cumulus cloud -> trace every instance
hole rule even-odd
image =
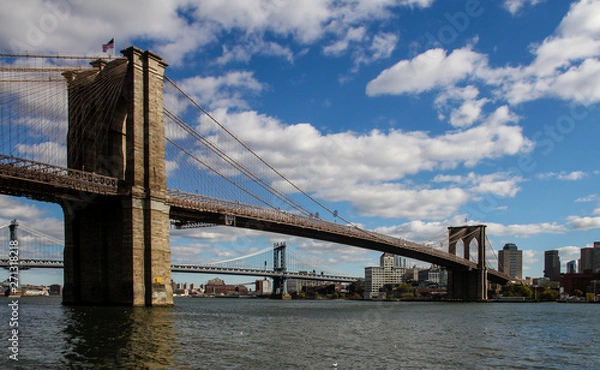
[[[329,201],[350,201],[360,214],[384,217],[433,218],[448,217],[469,200],[469,194],[491,193],[512,196],[518,191],[518,178],[503,178],[499,175],[473,176],[465,190],[454,184],[445,188],[415,187],[400,183],[408,176],[425,171],[452,169],[462,165],[473,166],[485,159],[494,158],[526,152],[532,148],[531,142],[522,135],[522,128],[511,123],[518,119],[505,107],[501,107],[484,120],[483,124],[461,131],[434,135],[424,132],[406,132],[399,130],[384,132],[376,130],[363,134],[348,132],[323,134],[309,123],[287,124],[273,117],[252,111],[230,112],[224,109],[215,110],[214,116],[228,127],[236,127],[236,135],[259,155],[303,189]],[[211,132],[207,119],[200,127],[205,136]],[[235,158],[242,158],[245,154],[240,150]],[[226,140],[214,138],[220,142]]]
[[[449,55],[442,48],[431,49],[409,60],[402,60],[391,67],[382,71],[376,78],[368,83],[366,89],[367,95],[374,96],[386,94],[397,95],[408,93],[420,93],[431,89],[450,86],[466,77],[479,67],[486,63],[486,56],[473,51],[469,46],[452,51]]]
[[[528,269],[526,265],[533,265],[542,262],[542,256],[541,252],[532,250],[523,250],[523,264],[524,264],[523,268],[524,270]]]
[[[490,222],[486,222],[487,227],[486,231],[489,235],[502,236],[512,236],[525,238],[544,233],[551,234],[562,234],[568,231],[566,227],[555,222],[549,223],[527,224],[518,224],[506,225]]]
[[[567,219],[573,229],[578,230],[588,230],[600,228],[600,216],[592,217],[569,216]]]
[[[427,91],[440,91],[437,101],[438,106],[458,97],[459,106],[452,108],[451,124],[460,127],[469,124],[479,116],[481,107],[490,100],[474,99],[472,87],[467,86],[460,90],[459,83],[476,81],[492,88],[495,99],[505,99],[511,106],[538,99],[551,98],[588,105],[600,101],[600,63],[598,59],[600,52],[600,27],[597,19],[600,14],[600,3],[596,1],[582,0],[572,4],[570,10],[558,26],[553,34],[536,44],[529,46],[534,59],[530,65],[492,67],[488,61],[489,57],[474,50],[471,44],[451,51],[438,48],[428,50],[410,59],[401,60],[391,67],[384,70],[365,87],[368,96],[411,94],[417,94]],[[508,9],[517,12],[526,2],[524,1],[505,1]],[[532,1],[533,6],[538,1]]]
[[[436,175],[433,181],[436,182],[451,182],[461,185],[468,186],[470,191],[476,194],[491,194],[502,197],[514,197],[521,188],[517,185],[524,180],[520,177],[505,173],[496,173],[484,175],[479,175],[471,172],[465,176],[457,175]]]
[[[482,118],[483,112],[483,106],[491,99],[485,98],[477,99],[479,92],[478,88],[472,85],[462,87],[451,87],[440,93],[435,100],[435,105],[438,111],[438,115],[440,119],[445,119],[449,111],[450,113],[449,121],[453,127],[468,127]]]
[[[196,76],[187,78],[182,80],[178,84],[186,93],[194,97],[196,101],[202,102],[211,109],[223,108],[222,107],[247,109],[249,105],[245,98],[259,93],[265,90],[267,86],[257,80],[254,76],[253,72],[245,71],[231,71],[221,76]],[[184,103],[169,100],[165,102],[165,106],[173,105],[177,107]]]
[[[341,39],[330,45],[323,47],[323,54],[328,55],[336,56],[341,54],[347,50],[351,42],[359,42],[363,40],[365,36],[366,31],[365,27],[357,27],[348,29],[346,35]]]
[[[315,2],[310,0],[288,1],[233,0],[225,2],[212,0],[198,2],[190,0],[133,0],[125,3],[109,0],[100,3],[88,1],[54,1],[34,0],[26,7],[13,2],[5,4],[3,14],[8,16],[0,16],[4,31],[0,35],[0,47],[16,51],[49,51],[98,53],[101,45],[107,41],[107,35],[114,36],[118,45],[130,44],[138,40],[150,41],[153,50],[168,56],[171,64],[178,65],[191,53],[206,47],[213,47],[224,34],[229,36],[223,47],[223,55],[216,62],[244,61],[257,54],[283,57],[291,62],[294,56],[291,48],[278,41],[265,41],[265,35],[272,35],[277,38],[290,39],[297,45],[309,45],[326,38],[334,39],[328,52],[335,54],[347,50],[351,43],[362,49],[374,48],[372,59],[379,53],[386,54],[385,40],[378,36],[362,37],[360,22],[388,19],[391,15],[390,10],[403,7],[421,9],[431,6],[435,0],[367,1],[338,2],[332,0]],[[73,45],[77,45],[77,50],[73,50]]]
[[[0,226],[7,224],[12,220],[15,219],[20,223],[54,238],[61,240],[64,238],[64,229],[62,220],[51,216],[51,212],[47,210],[47,207],[43,207],[38,204],[9,196],[1,195],[0,196]],[[53,207],[58,209],[58,205]]]
[[[563,264],[571,260],[576,260],[580,258],[581,254],[581,248],[576,246],[563,246],[565,247],[560,247],[555,249],[559,251],[559,255]]]

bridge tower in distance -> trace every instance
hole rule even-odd
[[[457,244],[460,239],[464,246],[463,258],[470,260],[470,244],[473,240],[477,240],[478,250],[477,269],[461,270],[450,270],[448,277],[448,298],[453,299],[460,299],[466,301],[485,301],[488,297],[487,292],[488,284],[486,260],[485,252],[487,247],[485,243],[486,237],[485,231],[486,225],[474,225],[470,226],[448,227],[449,233],[449,254],[457,255]]]
[[[291,297],[288,293],[287,288],[286,275],[287,271],[286,250],[286,243],[284,242],[274,244],[273,248],[273,254],[274,258],[273,265],[273,271],[282,275],[273,278],[273,291],[272,298],[290,299]]]
[[[12,220],[9,226],[9,232],[10,238],[8,239],[12,242],[18,242],[17,230],[19,225],[16,219],[15,219],[13,220]]]
[[[169,206],[167,202],[163,110],[163,76],[167,64],[156,54],[133,47],[122,50],[124,57],[108,62],[101,60],[90,63],[98,69],[94,71],[74,71],[63,73],[68,82],[69,122],[67,141],[67,161],[70,168],[119,178],[119,196],[82,195],[61,201],[65,220],[64,282],[63,304],[91,304],[149,306],[172,305],[169,234]]]

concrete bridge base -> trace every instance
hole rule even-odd
[[[459,271],[449,271],[448,278],[448,299],[467,301],[485,301],[488,299],[487,290],[487,270],[473,269],[475,270]]]

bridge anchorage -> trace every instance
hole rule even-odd
[[[108,61],[98,60],[91,62],[92,68],[51,67],[51,71],[62,70],[62,77],[19,80],[8,95],[0,88],[0,122],[7,139],[0,142],[0,193],[61,204],[64,214],[64,304],[169,306],[173,304],[169,237],[170,223],[179,228],[214,226],[236,227],[314,239],[398,255],[438,265],[450,270],[449,296],[455,299],[483,300],[487,298],[487,281],[504,282],[511,280],[509,276],[487,267],[485,263],[485,225],[449,228],[450,241],[461,240],[465,247],[464,256],[456,256],[456,244],[451,242],[448,251],[359,228],[335,214],[338,223],[319,218],[287,194],[304,194],[311,206],[326,207],[302,191],[217,122],[164,74],[167,64],[157,54],[131,47],[122,51],[123,57]],[[32,119],[27,111],[36,103],[29,85],[23,89],[21,99],[15,99],[19,84],[49,83],[66,85],[68,106],[68,127],[66,135],[66,166],[38,158],[20,158],[22,122]],[[229,154],[189,125],[163,104],[163,90],[165,86],[173,88],[217,124],[212,129],[227,133],[227,145],[238,142],[237,149],[258,160],[247,167],[238,161],[239,153]],[[201,182],[195,192],[167,188],[167,166],[165,156],[167,144],[180,150],[177,165],[193,162],[187,169],[210,174],[209,181]],[[0,65],[1,83],[11,83],[14,73],[26,73]],[[226,192],[212,191],[229,185],[244,196],[232,199],[221,199]],[[466,250],[473,239],[479,243],[478,262],[472,262]],[[165,131],[165,118],[185,139],[180,141],[170,138]],[[286,254],[283,248],[275,253],[276,267],[285,271]],[[285,276],[291,276],[288,271],[276,282],[280,293],[285,294]],[[270,173],[262,178],[252,169],[259,164]],[[291,186],[287,193],[270,185],[284,182]],[[43,131],[48,120],[36,116]],[[249,187],[235,181],[239,178],[248,179]],[[202,154],[196,154],[196,148],[202,148]],[[53,90],[52,97],[61,94]],[[283,203],[288,210],[279,209]]]

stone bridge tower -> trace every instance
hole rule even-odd
[[[448,298],[469,301],[480,301],[487,300],[488,296],[487,294],[488,284],[486,260],[485,252],[486,248],[485,239],[486,241],[485,225],[475,225],[471,226],[448,227],[449,233],[449,253],[455,255],[457,252],[456,247],[459,240],[461,240],[464,246],[463,258],[470,260],[470,245],[473,240],[477,241],[478,255],[477,268],[472,270],[453,270],[449,271],[448,282]]]
[[[83,193],[78,197],[62,200],[65,217],[64,289],[63,304],[151,305],[173,305],[171,282],[169,234],[169,207],[167,203],[163,111],[163,75],[167,65],[157,54],[131,47],[122,51],[124,57],[108,62],[100,60],[91,63],[98,70],[81,72],[76,71],[64,73],[68,81],[69,123],[67,146],[67,167],[119,178],[119,196],[100,196]]]

